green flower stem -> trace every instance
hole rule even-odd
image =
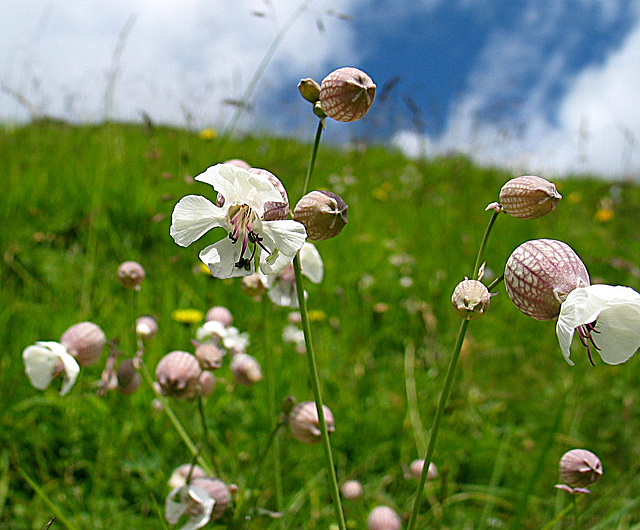
[[[477,255],[476,261],[474,265],[473,274],[473,279],[479,279],[479,271],[482,261],[482,257],[490,234],[494,224],[500,212],[494,210],[491,218],[487,227]]]
[[[470,321],[464,319],[460,326],[453,352],[449,365],[433,422],[426,453],[424,460],[424,464],[416,491],[411,513],[406,530],[413,530],[416,524],[422,495],[428,472],[429,464],[431,463],[442,417],[452,386],[460,354],[468,326]],[[486,229],[476,259],[473,271],[474,279],[478,279],[483,254],[492,229],[499,213],[498,211],[494,211]]]
[[[307,358],[308,360],[313,390],[319,421],[319,425],[321,433],[321,437],[330,484],[334,507],[340,530],[346,530],[346,524],[340,498],[338,483],[333,461],[330,443],[324,415],[318,371],[312,341],[309,322],[300,263],[298,254],[293,261],[296,283],[297,294],[305,341]],[[317,139],[319,142],[319,134]]]
[[[72,524],[69,520],[65,518],[61,511],[53,502],[42,488],[20,467],[16,465],[16,469],[21,476],[44,502],[55,515],[56,520],[57,520],[64,524],[68,530],[76,530],[76,526]]]
[[[324,128],[324,123],[323,119],[320,119],[317,127],[315,139],[311,157],[307,172],[305,179],[302,195],[303,197],[307,192],[311,176],[313,172],[321,138],[322,132]]]
[[[265,361],[266,385],[267,397],[269,405],[269,412],[273,433],[267,448],[274,442],[273,467],[276,498],[276,505],[277,511],[281,511],[284,504],[284,499],[282,479],[281,451],[280,446],[280,438],[275,435],[280,424],[279,417],[279,411],[276,397],[275,382],[275,371],[273,355],[273,350],[269,338],[268,332],[270,301],[267,296],[263,296],[262,305],[262,312]]]
[[[216,456],[217,452],[215,448],[212,443],[210,433],[206,422],[206,418],[204,408],[204,399],[199,393],[197,398],[199,415],[202,427],[205,444],[212,460],[212,467],[216,477],[220,477],[219,468],[216,463]]]
[[[572,497],[572,502],[574,514],[574,528],[577,530],[580,528],[579,516],[579,512],[575,494],[573,494]]]
[[[164,411],[169,418],[174,427],[192,454],[197,460],[198,464],[202,467],[206,474],[212,476],[214,475],[213,466],[208,463],[200,453],[199,449],[191,439],[180,421],[172,409],[167,399],[153,387],[153,382],[145,364],[139,359],[139,370],[146,382],[153,390],[161,404]]]

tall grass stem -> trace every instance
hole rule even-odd
[[[302,193],[302,197],[307,193],[312,173],[313,173],[322,133],[324,129],[324,124],[323,119],[320,119],[318,125],[316,132],[312,153],[310,161],[306,175]]]

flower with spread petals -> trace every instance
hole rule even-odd
[[[165,518],[172,525],[177,523],[183,515],[187,515],[188,521],[185,525],[181,527],[181,530],[194,530],[205,526],[211,518],[215,502],[213,498],[209,495],[207,491],[200,487],[191,485],[186,485],[173,489],[168,496],[165,503]]]
[[[627,286],[591,285],[574,289],[567,296],[561,307],[556,327],[559,342],[564,356],[569,364],[574,364],[570,359],[570,347],[576,330],[581,342],[586,348],[592,364],[591,347],[595,349],[605,363],[613,365],[626,362],[640,347],[640,294]]]
[[[295,275],[293,265],[289,264],[286,268],[276,275],[265,276],[269,297],[273,303],[279,306],[295,309],[299,307],[295,279]],[[315,246],[310,243],[305,243],[300,250],[299,254],[301,273],[314,283],[321,283],[323,276],[323,263],[319,253]]]
[[[190,195],[183,197],[174,208],[170,233],[176,243],[181,246],[188,246],[213,228],[222,227],[228,232],[228,237],[202,250],[198,256],[209,268],[213,276],[220,278],[247,276],[259,270],[266,274],[277,274],[289,264],[306,239],[306,230],[302,224],[292,220],[263,220],[265,203],[282,201],[282,195],[264,174],[251,172],[230,164],[216,164],[194,179],[209,184],[225,199],[221,208],[202,196]]]
[[[63,380],[60,395],[65,395],[72,387],[79,373],[80,368],[78,363],[72,355],[68,353],[66,348],[61,344],[51,341],[42,341],[26,348],[23,353],[23,358],[26,373],[32,385],[37,389],[42,390],[46,389],[55,377],[62,374]]]

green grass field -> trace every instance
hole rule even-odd
[[[275,356],[275,391],[278,402],[291,394],[300,401],[313,400],[305,357],[279,339],[289,311],[254,302],[240,288],[240,280],[219,280],[198,272],[198,251],[221,236],[212,232],[188,248],[177,247],[169,235],[171,211],[182,195],[213,193],[209,186],[188,179],[217,162],[236,157],[275,173],[287,187],[292,206],[300,196],[311,147],[288,140],[263,137],[205,141],[188,131],[113,124],[80,127],[45,122],[0,130],[0,283],[0,396],[0,528],[39,529],[57,515],[53,528],[120,529],[168,528],[163,516],[170,472],[192,456],[163,413],[152,409],[153,389],[143,384],[135,394],[96,396],[96,386],[105,362],[83,369],[72,391],[61,398],[55,384],[44,392],[33,389],[24,373],[21,351],[36,340],[58,340],[66,328],[85,319],[97,323],[126,353],[134,354],[133,319],[144,312],[158,317],[160,331],[144,355],[149,371],[170,350],[192,350],[193,329],[171,319],[173,310],[224,305],[234,313],[234,325],[251,335],[250,353],[263,362],[268,348]],[[364,487],[364,497],[343,504],[351,528],[365,528],[367,513],[377,504],[388,504],[406,519],[411,509],[416,482],[405,477],[406,466],[419,455],[417,446],[428,434],[459,323],[449,301],[456,283],[472,274],[473,260],[490,215],[484,209],[512,174],[476,167],[460,156],[416,162],[381,147],[340,151],[322,144],[311,188],[337,191],[349,205],[349,223],[339,237],[317,244],[326,266],[322,284],[307,286],[324,400],[337,419],[331,439],[339,481],[358,479]],[[558,490],[558,459],[569,448],[586,448],[599,455],[605,475],[580,502],[583,528],[640,528],[640,388],[637,356],[621,366],[590,365],[584,352],[575,351],[573,368],[563,360],[552,323],[534,321],[515,309],[500,284],[487,316],[471,323],[434,456],[441,476],[427,486],[418,528],[512,528],[542,528],[570,503],[569,495]],[[594,281],[640,288],[639,187],[633,184],[571,178],[556,183],[564,198],[554,213],[531,222],[500,215],[485,254],[488,269],[498,276],[512,250],[527,239],[562,239],[577,251]],[[238,523],[232,507],[218,528],[329,528],[334,521],[321,445],[304,446],[284,430],[280,439],[285,515],[278,520],[264,514],[276,509],[271,451],[246,504],[252,519]],[[209,428],[222,447],[218,455],[221,476],[241,489],[252,481],[272,425],[264,381],[250,387],[234,386],[227,363],[218,373],[218,387],[205,403]],[[418,409],[424,432],[414,432],[409,417],[405,352],[414,348]],[[148,277],[136,297],[119,284],[115,271],[123,260],[139,261]],[[174,409],[195,441],[202,436],[195,402],[173,401]],[[572,528],[570,514],[552,528]]]

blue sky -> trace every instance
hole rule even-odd
[[[349,64],[367,71],[378,85],[378,98],[366,119],[351,125],[332,123],[326,138],[337,142],[359,135],[391,142],[413,156],[464,152],[481,163],[501,165],[515,172],[554,176],[574,172],[593,172],[609,177],[640,178],[640,8],[637,2],[622,0],[305,0],[309,4],[296,18],[265,73],[251,103],[253,111],[243,117],[241,128],[312,136],[313,119],[294,88],[301,77],[321,79],[333,69]],[[105,117],[138,121],[143,110],[156,121],[196,127],[224,127],[234,110],[223,101],[240,98],[276,33],[300,6],[301,0],[116,0],[109,1],[37,0],[22,3],[0,0],[3,15],[0,26],[0,119],[15,121],[29,118],[23,96],[37,111],[77,121],[96,121]],[[106,106],[109,81],[115,79],[113,97]],[[120,51],[117,42],[125,27],[128,34]]]

